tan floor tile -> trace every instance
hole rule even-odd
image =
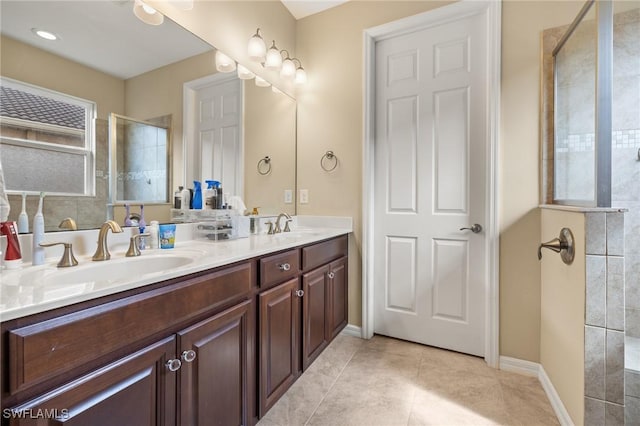
[[[338,335],[334,340],[309,367],[307,371],[323,374],[335,378],[339,376],[343,369],[356,352],[363,346],[364,340],[350,336]]]
[[[379,335],[375,335],[371,340],[366,340],[361,350],[382,352],[399,355],[421,358],[424,352],[428,347],[420,344],[414,343]]]
[[[477,401],[474,405],[463,404],[458,401],[446,397],[435,392],[420,391],[414,400],[414,402],[409,420],[409,426],[426,425],[436,425],[440,426],[455,425],[506,425],[510,423],[510,418],[503,404],[495,404],[488,400],[484,402]]]

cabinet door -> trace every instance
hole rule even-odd
[[[176,373],[168,370],[165,363],[174,356],[176,347],[175,337],[170,337],[82,377],[53,391],[10,410],[3,410],[3,417],[10,417],[9,425],[81,425],[104,426],[174,425],[176,420]]]
[[[249,420],[253,415],[253,409],[249,415],[250,402],[255,400],[251,396],[255,388],[249,380],[253,370],[251,364],[255,362],[253,347],[253,313],[251,301],[246,301],[178,333],[179,339],[178,346],[182,364],[180,376],[180,425],[215,425],[228,426],[247,425]]]
[[[268,410],[286,391],[294,382],[299,372],[299,327],[300,317],[299,306],[300,300],[296,293],[299,286],[297,277],[259,294],[259,329],[260,361],[259,366],[260,388],[260,418],[264,415]]]
[[[348,278],[347,257],[344,257],[331,263],[329,275],[330,279],[330,295],[331,299],[330,318],[330,340],[334,338],[348,323]]]
[[[328,277],[329,271],[329,266],[327,265],[303,275],[302,282],[302,288],[304,292],[302,300],[303,348],[302,357],[303,369],[305,370],[324,349],[328,344],[331,337],[331,327],[329,311],[330,299],[330,281]]]

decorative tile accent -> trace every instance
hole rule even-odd
[[[606,226],[607,224],[607,254],[610,256],[624,256],[624,213],[607,213]]]
[[[607,256],[607,277],[606,312],[607,319],[606,324],[607,329],[612,329],[624,332],[625,320],[625,314],[624,309],[625,305],[624,276],[624,257]]]
[[[600,256],[586,255],[586,317],[585,321],[586,325],[602,327],[606,327],[606,256]]]
[[[606,401],[620,404],[624,404],[624,332],[607,330],[606,335]]]
[[[606,255],[606,213],[588,213],[585,215],[586,223],[586,255]]]
[[[585,396],[604,400],[605,396],[605,329],[597,327],[585,326]]]

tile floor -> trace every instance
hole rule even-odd
[[[340,334],[257,425],[261,426],[310,425],[353,426],[420,425],[558,425],[557,419],[543,389],[537,379],[490,368],[479,358],[379,336],[368,341]]]

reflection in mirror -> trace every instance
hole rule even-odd
[[[95,192],[79,196],[59,195],[46,197],[44,213],[47,231],[55,230],[63,217],[74,217],[80,229],[97,228],[106,219],[110,184],[108,137],[108,117],[112,113],[149,122],[158,117],[171,117],[169,137],[172,142],[172,166],[167,178],[170,183],[169,194],[176,190],[178,185],[194,186],[186,177],[194,173],[185,169],[184,144],[188,147],[197,139],[183,133],[184,83],[216,74],[214,48],[165,17],[163,25],[153,26],[144,24],[132,14],[133,1],[8,1],[0,2],[1,46],[0,75],[43,88],[90,101],[96,103],[96,118],[93,123],[95,151],[89,156],[95,166],[89,166],[96,173],[91,181],[95,187]],[[248,154],[253,148],[247,136],[253,133],[254,119],[243,118],[240,129],[242,155],[236,171],[240,185],[236,191],[247,199],[247,207],[273,204],[273,210],[279,209],[285,187],[295,189],[295,127],[288,129],[291,136],[286,139],[264,133],[257,144],[275,143],[288,144],[283,150],[293,154],[288,160],[274,157],[274,174],[277,168],[288,175],[288,182],[276,188],[269,187],[275,179],[266,179],[252,183],[251,176],[244,175],[255,171],[257,159],[250,159]],[[146,220],[169,221],[169,203],[145,206]],[[36,38],[30,29],[44,27],[62,37],[58,41],[50,42]],[[20,210],[21,194],[15,191],[9,195],[12,208],[9,220],[16,220]],[[38,198],[30,195],[27,199],[27,214],[33,218]],[[268,195],[268,201],[250,201],[249,191]],[[277,122],[295,126],[295,102],[289,98],[292,105],[292,119],[281,119]],[[244,93],[244,114],[251,107],[252,97]],[[114,218],[122,223],[124,215],[122,207],[117,205]],[[266,115],[274,108],[268,107],[260,109]],[[253,81],[248,81],[245,86],[254,85]]]
[[[169,203],[169,182],[167,178],[170,174],[171,157],[170,140],[170,126],[155,124],[117,115],[111,113],[110,120],[110,175],[117,177],[111,181],[111,199],[113,203]],[[169,116],[165,121],[171,121]]]

